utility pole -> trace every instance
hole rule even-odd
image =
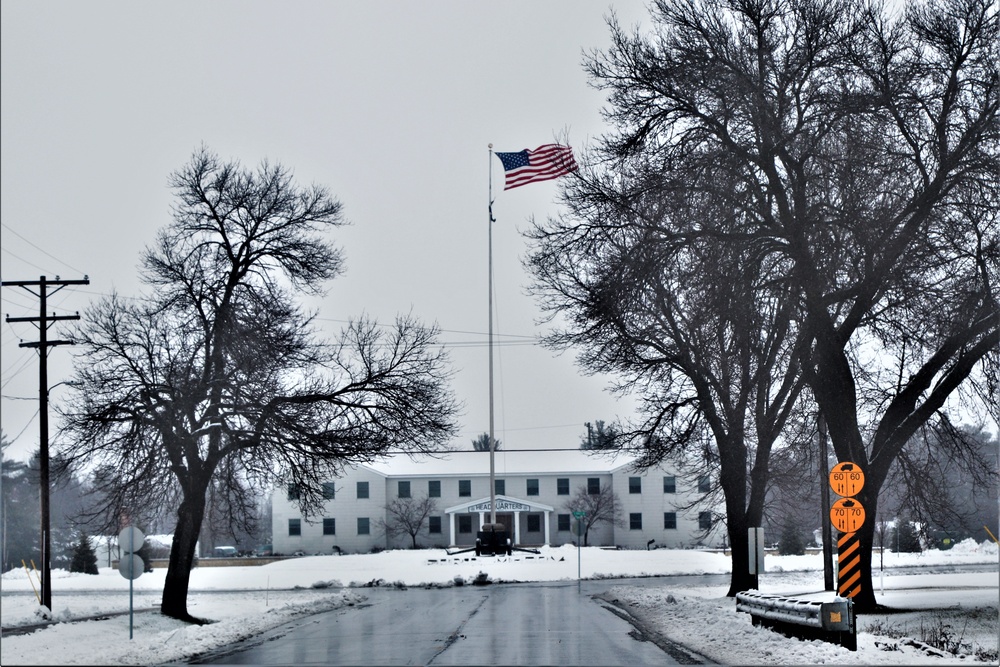
[[[821,504],[824,579],[825,591],[835,591],[832,561],[832,527],[829,513],[830,503],[830,491],[828,479],[828,460],[827,427],[824,416],[821,412],[818,416],[818,425],[820,452]]]
[[[72,315],[46,314],[47,297],[68,285],[89,285],[89,279],[86,275],[83,280],[61,280],[58,275],[54,280],[48,280],[42,275],[38,281],[3,281],[0,286],[20,287],[39,298],[40,305],[38,317],[6,317],[7,323],[30,322],[35,324],[39,332],[39,341],[21,342],[18,347],[37,348],[39,356],[39,393],[40,449],[39,460],[40,472],[41,540],[41,604],[52,611],[50,574],[51,542],[49,496],[48,407],[47,356],[49,347],[72,344],[69,340],[48,340],[47,332],[52,322],[68,320],[79,320],[79,313]]]

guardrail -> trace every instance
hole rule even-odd
[[[744,591],[736,594],[737,611],[751,614],[753,625],[769,627],[785,634],[810,639],[820,639],[838,644],[852,651],[857,651],[856,620],[852,600],[837,597],[831,602],[798,599],[753,591]]]

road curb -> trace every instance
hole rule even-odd
[[[35,624],[9,627],[0,627],[0,636],[13,636],[30,634],[36,631],[44,629],[54,625],[65,623],[74,623],[88,621],[98,621],[129,614],[129,611],[119,611],[117,612],[107,612],[84,617],[76,617],[68,619],[58,619]],[[134,609],[132,613],[139,613],[158,612],[160,607],[149,607]]]

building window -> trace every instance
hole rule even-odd
[[[560,531],[567,531],[567,532],[571,530],[571,514],[557,514],[557,530]]]
[[[557,495],[569,495],[569,478],[557,478]]]
[[[369,498],[369,482],[363,482],[359,481],[357,484],[357,499],[365,499]]]
[[[630,530],[642,530],[642,513],[629,513],[629,522]]]
[[[590,495],[600,495],[600,478],[587,478],[587,493]]]
[[[330,500],[335,499],[335,483],[331,482],[325,482],[322,484],[323,492],[323,498],[326,500]]]
[[[366,535],[370,534],[370,523],[369,518],[365,517],[359,517],[357,520],[357,527],[358,535]]]
[[[471,480],[459,480],[459,497],[471,497]]]
[[[429,524],[428,531],[432,534],[438,534],[442,533],[442,518],[439,516],[431,516],[428,518]]]
[[[539,496],[539,479],[527,479],[526,484],[526,496]]]
[[[296,501],[300,499],[300,489],[298,485],[293,483],[288,485],[287,490],[287,499],[290,501]]]
[[[527,532],[541,532],[541,516],[534,514],[528,514],[527,517]]]
[[[495,487],[495,494],[500,495],[505,495],[505,480],[501,479],[494,479]]]
[[[712,516],[711,512],[699,512],[699,528],[706,531],[712,528]]]
[[[641,477],[629,477],[629,494],[641,494]]]
[[[664,529],[677,529],[677,519],[676,512],[664,512]]]
[[[673,476],[663,476],[663,493],[676,493],[676,478]]]
[[[472,532],[472,516],[468,515],[458,515],[458,532],[461,533],[467,534]]]
[[[323,518],[323,535],[336,535],[336,522],[335,518]]]
[[[296,518],[294,519],[288,519],[288,532],[289,536],[301,536],[301,519]]]
[[[398,492],[397,494],[399,498],[410,498],[410,481],[398,481]]]
[[[428,497],[432,498],[436,498],[441,497],[441,482],[437,480],[432,480],[428,482]]]
[[[699,476],[698,483],[698,491],[701,493],[708,493],[711,488],[711,481],[709,475]]]

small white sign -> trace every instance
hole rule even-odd
[[[762,527],[750,527],[748,530],[748,546],[749,568],[749,574],[760,574],[764,573],[764,561],[765,553],[764,532]]]
[[[118,569],[122,576],[128,579],[134,580],[143,574],[144,568],[144,564],[141,557],[133,553],[131,554],[123,555],[119,563]]]
[[[127,553],[134,553],[141,549],[144,542],[145,537],[141,530],[130,526],[123,529],[120,533],[118,537],[120,548]]]

